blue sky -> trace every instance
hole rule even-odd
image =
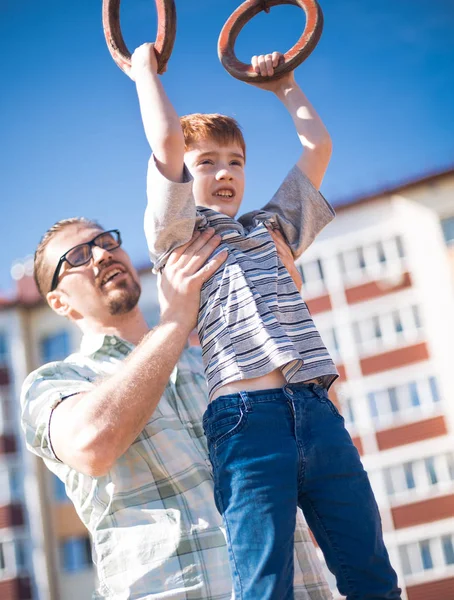
[[[142,223],[145,201],[145,175],[149,151],[143,134],[134,86],[113,62],[106,48],[101,25],[101,0],[0,0],[0,51],[3,58],[0,89],[0,191],[1,213],[0,294],[11,288],[10,268],[13,261],[32,253],[43,232],[58,219],[79,215],[97,219],[108,228],[119,227],[135,264],[143,266],[148,261]],[[297,71],[297,80],[328,126],[334,142],[334,154],[321,191],[333,203],[454,164],[454,3],[450,0],[380,0],[320,0],[326,21],[322,38],[312,55]],[[266,203],[301,151],[287,112],[273,96],[231,78],[220,65],[216,52],[217,38],[226,19],[240,2],[236,0],[176,0],[178,19],[177,41],[163,82],[179,113],[222,112],[236,117],[243,126],[248,147],[247,183],[244,207],[247,211]],[[305,22],[302,10],[285,5],[259,15],[241,32],[236,52],[243,61],[256,53],[287,49],[297,40]],[[153,0],[122,0],[122,29],[129,49],[155,38],[156,20]]]

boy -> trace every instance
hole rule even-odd
[[[236,121],[221,115],[190,115],[179,120],[159,79],[153,47],[149,44],[138,48],[132,58],[132,77],[136,82],[145,132],[153,152],[148,171],[148,205],[145,217],[145,231],[156,271],[163,267],[170,252],[190,239],[194,230],[213,227],[223,240],[219,248],[230,253],[224,265],[203,286],[198,326],[211,402],[203,419],[214,475],[216,502],[225,522],[236,600],[293,599],[293,538],[297,505],[301,507],[331,570],[335,573],[339,590],[350,599],[400,599],[400,591],[383,543],[379,513],[365,471],[337,410],[327,397],[327,390],[337,376],[336,368],[291,278],[278,257],[270,228],[280,229],[297,258],[335,214],[318,191],[331,155],[331,142],[326,129],[296,83],[292,74],[257,86],[274,92],[289,110],[305,151],[271,201],[262,209],[235,219],[244,191],[245,143]],[[252,58],[256,72],[271,76],[281,57],[278,53]]]

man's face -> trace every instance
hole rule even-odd
[[[244,170],[245,162],[244,154],[240,146],[234,142],[221,147],[216,142],[209,140],[201,140],[192,146],[185,154],[185,162],[194,180],[193,190],[196,205],[206,207],[234,218],[237,213],[243,197],[245,180]]]
[[[82,318],[92,318],[101,320],[108,315],[112,316],[124,314],[132,310],[136,306],[139,299],[141,290],[138,276],[126,252],[120,247],[113,250],[107,250],[93,245],[91,261],[79,267],[72,267],[65,261],[61,268],[58,285],[54,292],[47,293],[47,299],[53,308],[63,306],[67,312],[66,316],[74,320]],[[56,235],[47,246],[44,259],[52,272],[57,265],[61,256],[70,249],[77,245],[90,241],[102,231],[98,229],[81,225],[71,225],[66,228]]]

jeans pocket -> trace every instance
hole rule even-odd
[[[225,409],[214,414],[204,421],[204,430],[209,446],[219,447],[222,443],[243,429],[246,422],[247,416],[240,406],[237,406]]]
[[[325,390],[324,389],[322,393],[316,393],[316,396],[320,404],[327,406],[330,410],[333,415],[339,419],[343,421],[343,417],[339,411],[334,403],[328,398],[327,391]]]
[[[340,419],[343,420],[343,417],[339,411],[334,403],[328,398],[327,397],[326,402],[334,415]]]

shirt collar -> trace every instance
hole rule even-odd
[[[102,333],[85,333],[82,338],[80,346],[80,351],[83,355],[88,356],[92,355],[102,349],[104,345],[115,346],[119,344],[126,344],[132,351],[134,345],[114,335],[109,335]]]
[[[82,338],[80,346],[80,353],[86,356],[90,356],[101,350],[106,345],[112,346],[120,344],[125,344],[129,346],[132,351],[134,345],[116,336],[99,333],[85,333]],[[169,379],[175,385],[178,371],[177,365],[173,370]]]

